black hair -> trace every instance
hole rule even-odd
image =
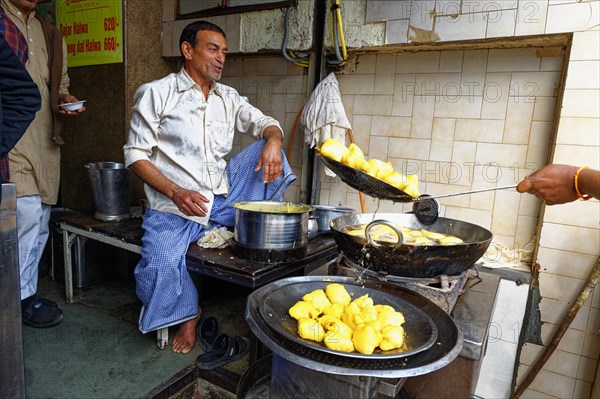
[[[216,32],[222,34],[224,38],[226,36],[225,32],[218,26],[210,22],[201,20],[200,21],[196,21],[189,24],[184,28],[181,34],[179,42],[179,47],[181,52],[181,47],[184,42],[188,42],[195,49],[197,42],[197,32],[205,30]]]

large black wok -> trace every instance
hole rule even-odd
[[[331,231],[340,251],[359,266],[374,271],[405,277],[428,278],[443,274],[450,275],[456,275],[471,267],[486,251],[492,239],[493,235],[489,230],[471,223],[440,217],[434,224],[426,225],[419,222],[414,214],[376,213],[378,214],[357,214],[339,217],[330,221]],[[422,229],[454,236],[461,238],[465,243],[452,245],[413,245],[398,243],[378,243],[363,237],[350,235],[344,232],[344,227],[368,224],[376,220],[380,221],[373,224],[390,224],[418,230]]]

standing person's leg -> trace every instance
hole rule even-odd
[[[144,235],[142,239],[142,258],[136,267],[134,274],[136,279],[136,292],[144,306],[140,317],[139,328],[144,333],[179,324],[179,329],[172,342],[174,352],[187,353],[193,348],[195,341],[195,331],[200,315],[197,290],[186,268],[185,255],[190,243],[197,240],[204,227],[196,223],[172,214],[149,210],[145,213],[143,223]]]
[[[41,196],[25,196],[17,198],[17,227],[19,254],[21,297],[22,317],[25,324],[35,327],[52,327],[63,321],[63,313],[57,306],[55,302],[41,298],[36,294],[37,290],[39,267],[39,262],[48,237],[48,225],[50,213],[50,206],[41,203]]]

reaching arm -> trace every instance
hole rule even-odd
[[[207,208],[204,204],[209,202],[208,199],[198,192],[193,190],[189,190],[181,187],[163,175],[150,161],[144,160],[139,160],[130,165],[131,170],[143,181],[154,189],[162,193],[173,201],[181,212],[188,216],[196,216],[201,217],[206,216]]]
[[[575,188],[575,183],[574,178],[579,168],[575,166],[567,165],[552,164],[545,167],[526,177],[517,187],[517,191],[522,193],[526,192],[535,196],[546,202],[548,205],[561,204],[573,201],[579,198]],[[577,186],[581,194],[587,194],[595,198],[600,198],[600,171],[587,168],[579,172]]]
[[[587,194],[597,199],[600,199],[600,171],[587,168],[580,171],[579,175],[578,184],[579,191],[583,194]]]

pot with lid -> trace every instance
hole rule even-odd
[[[308,234],[309,214],[313,209],[311,205],[289,202],[267,201],[242,201],[234,204],[235,209],[235,222],[234,239],[237,243],[249,248],[273,250],[286,250],[303,247],[308,244]]]

